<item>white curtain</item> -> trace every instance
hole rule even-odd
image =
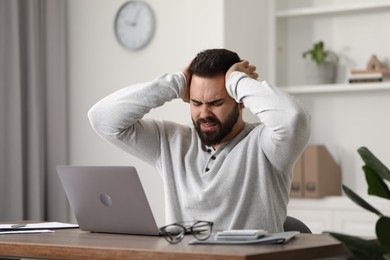
[[[55,169],[56,165],[68,163],[67,128],[67,72],[66,1],[58,0],[0,0],[0,221],[36,220],[69,221],[69,208]]]

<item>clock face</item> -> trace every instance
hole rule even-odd
[[[137,50],[142,48],[148,44],[153,36],[155,29],[155,18],[153,12],[151,8],[147,3],[139,1],[128,1],[120,8],[117,14],[115,21],[115,30],[116,36],[119,42],[125,47],[132,50]]]

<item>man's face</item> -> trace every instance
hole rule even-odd
[[[232,133],[240,117],[240,107],[228,94],[225,87],[225,76],[221,75],[211,78],[205,78],[193,75],[191,80],[190,93],[190,103],[192,120],[200,138],[204,144],[209,146],[216,145],[229,140],[234,137]]]

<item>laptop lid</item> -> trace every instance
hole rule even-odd
[[[159,235],[159,230],[149,204],[137,172],[135,168],[130,166],[57,166],[57,171],[67,197],[71,207],[81,230],[96,232],[117,233],[147,235]]]

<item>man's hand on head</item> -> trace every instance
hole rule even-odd
[[[185,94],[182,98],[183,101],[189,103],[190,101],[190,92],[189,87],[191,79],[191,76],[188,70],[190,63],[182,70],[182,71],[185,76],[186,84],[186,90]]]
[[[247,74],[250,77],[254,79],[257,79],[259,75],[258,74],[256,71],[256,67],[255,66],[250,64],[249,61],[245,60],[244,60],[237,63],[233,64],[227,72],[225,76],[225,78],[227,81],[232,72],[237,71],[243,72]]]

